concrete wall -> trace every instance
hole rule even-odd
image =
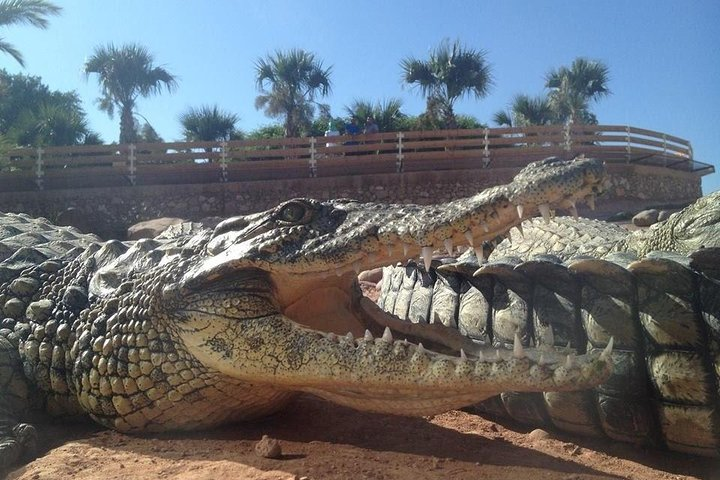
[[[300,179],[208,184],[93,188],[28,192],[0,192],[0,211],[23,212],[36,216],[43,216],[57,223],[74,225],[82,230],[95,232],[104,238],[124,238],[127,227],[137,222],[159,217],[178,217],[193,220],[214,216],[226,217],[268,209],[285,200],[296,197],[309,197],[324,199],[347,197],[365,201],[376,201],[388,203],[433,203],[471,195],[490,186],[508,182],[518,169],[492,168],[473,170],[462,170]],[[597,201],[598,209],[594,216],[601,216],[623,210],[638,210],[649,206],[686,204],[701,196],[700,179],[697,175],[655,167],[618,165],[610,165],[611,185],[610,192]],[[585,212],[579,204],[580,213]]]

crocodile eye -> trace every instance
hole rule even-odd
[[[305,220],[309,213],[307,206],[300,202],[294,201],[286,204],[278,213],[277,219],[280,221],[294,224],[302,222]]]

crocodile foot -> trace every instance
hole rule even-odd
[[[7,426],[0,427],[0,473],[7,471],[10,467],[19,462],[26,462],[34,458],[37,450],[37,434],[36,430],[31,424],[20,423],[8,428]]]

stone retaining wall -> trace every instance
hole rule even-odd
[[[0,191],[0,211],[24,212],[34,216],[43,216],[56,223],[73,225],[85,231],[91,231],[105,238],[124,238],[127,227],[137,222],[159,217],[179,217],[197,221],[203,218],[216,216],[225,217],[268,209],[287,199],[303,196],[324,199],[347,197],[365,201],[376,201],[388,203],[434,203],[471,195],[490,186],[508,182],[518,170],[508,168],[480,169],[320,178],[188,185],[97,188],[10,193]],[[601,216],[623,210],[635,210],[658,205],[676,205],[689,203],[701,195],[700,177],[693,174],[656,167],[624,165],[610,165],[611,187],[609,193],[597,202],[599,210],[593,216]],[[590,213],[578,205],[580,212]]]

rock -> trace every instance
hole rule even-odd
[[[535,429],[528,434],[528,438],[532,441],[546,440],[546,439],[550,438],[550,434],[546,431],[542,429]]]
[[[630,212],[624,211],[620,211],[610,216],[606,219],[609,222],[617,222],[630,220],[633,216],[634,215]]]
[[[263,435],[261,440],[255,445],[255,452],[257,455],[265,458],[278,459],[282,457],[282,452],[280,444],[278,440],[271,438],[266,435]]]
[[[642,227],[647,227],[657,222],[658,220],[659,211],[655,209],[650,209],[642,211],[637,214],[632,218],[632,222],[635,226]]]
[[[86,213],[74,207],[69,207],[58,214],[54,222],[59,226],[71,226],[76,228],[80,231],[86,233],[93,231],[93,221]]]
[[[154,238],[170,226],[182,223],[186,220],[174,217],[163,217],[137,223],[131,226],[127,230],[127,240],[138,240],[144,238]]]

